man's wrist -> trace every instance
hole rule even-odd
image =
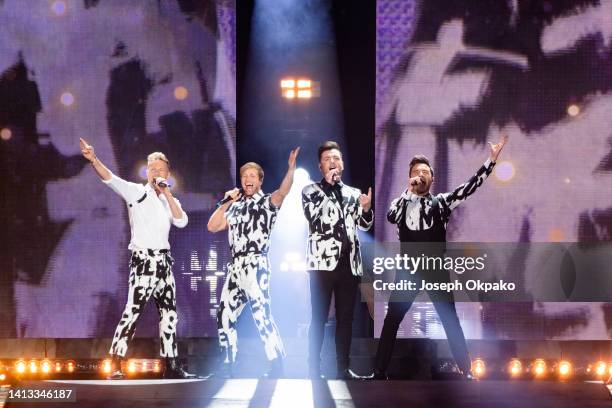
[[[90,164],[94,165],[96,162],[97,160],[98,162],[97,156],[94,155],[92,160],[90,160]]]

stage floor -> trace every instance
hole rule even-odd
[[[27,402],[6,402],[7,407],[128,407],[132,408],[157,407],[333,407],[442,407],[522,408],[531,407],[549,408],[580,407],[612,407],[610,395],[602,383],[594,382],[499,381],[476,381],[472,382],[450,381],[353,381],[349,382],[334,380],[320,382],[296,379],[269,380],[247,379],[226,380],[136,380],[114,381],[95,380],[91,381],[31,381],[19,383],[19,388],[38,389],[45,388],[72,389],[77,402],[53,403]]]

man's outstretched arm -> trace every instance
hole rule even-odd
[[[289,156],[288,163],[288,168],[287,172],[278,189],[272,193],[270,198],[272,203],[276,208],[280,208],[285,198],[289,193],[290,190],[293,183],[294,174],[296,167],[296,161],[298,153],[299,153],[300,147],[298,147],[291,151]]]
[[[452,210],[474,193],[478,189],[491,173],[496,163],[498,156],[508,140],[508,136],[504,135],[499,143],[495,144],[489,142],[490,150],[490,154],[488,159],[468,181],[460,185],[452,192],[444,194],[443,197],[450,210]]]
[[[109,181],[112,177],[112,174],[108,168],[99,160],[95,154],[94,148],[86,141],[82,138],[80,138],[80,146],[82,154],[92,165],[92,166],[100,178],[105,181]]]

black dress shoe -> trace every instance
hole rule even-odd
[[[188,373],[183,369],[179,363],[177,358],[166,358],[166,365],[164,373],[162,378],[169,379],[195,379],[199,377],[194,374]]]
[[[382,371],[377,369],[367,377],[367,379],[372,380],[388,380],[388,376],[387,376],[386,372]]]
[[[112,355],[111,358],[111,374],[106,378],[109,380],[121,380],[125,379],[125,376],[122,370],[121,366],[123,358],[120,356],[116,355]]]
[[[263,375],[264,378],[269,379],[278,379],[283,377],[284,375],[284,371],[283,362],[282,358],[279,357],[270,361],[270,367],[268,371]]]
[[[347,368],[339,372],[337,376],[337,379],[342,380],[367,380],[369,376],[362,376],[357,374],[350,369]]]

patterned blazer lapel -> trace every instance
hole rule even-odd
[[[340,211],[342,215],[344,215],[343,206],[344,205],[342,204],[346,202],[346,197],[344,196],[345,190],[344,192],[345,187],[343,184],[341,192],[343,203],[340,203],[338,201],[336,197],[333,193],[331,197],[327,196],[332,202],[338,211]],[[327,195],[326,194],[323,188],[320,183],[317,183],[317,186],[323,195]]]

